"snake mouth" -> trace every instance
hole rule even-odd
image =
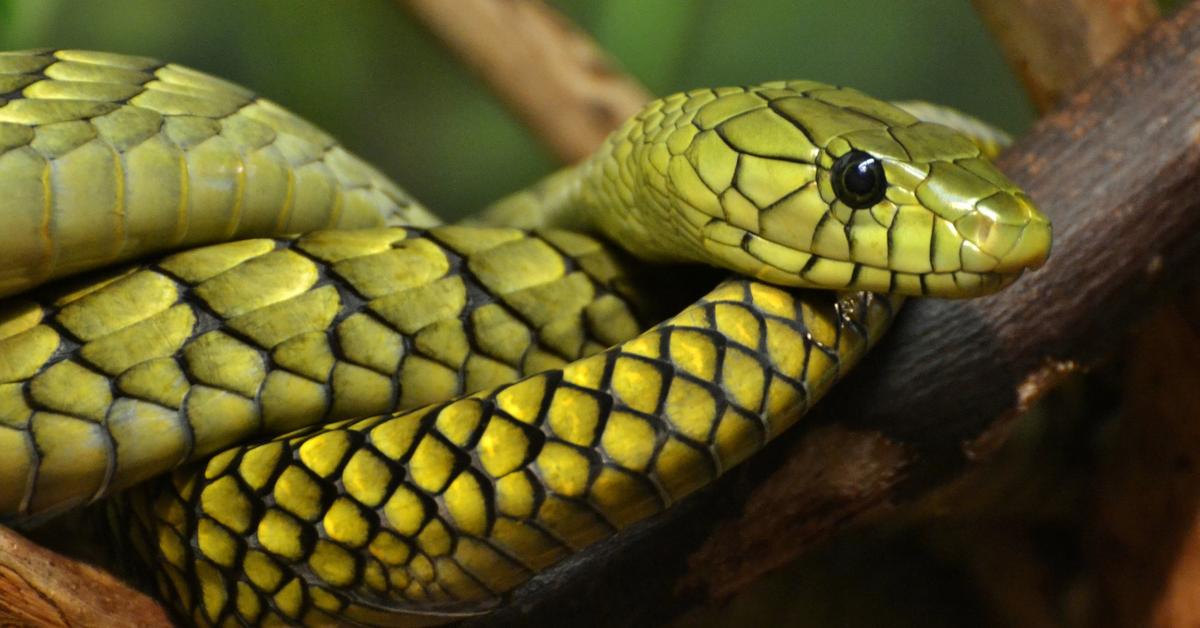
[[[859,290],[916,296],[951,298],[967,298],[994,293],[1015,281],[1025,269],[1032,267],[1026,258],[1023,265],[1014,264],[1013,272],[1004,269],[981,271],[963,269],[917,273],[900,271],[864,263],[830,258],[782,245],[745,230],[727,224],[728,229],[705,230],[702,240],[708,252],[743,273],[771,283],[801,287],[844,290]],[[1027,246],[1045,258],[1045,247],[1035,248],[1035,243]],[[1023,256],[1022,250],[1008,254],[1015,259]],[[735,239],[733,231],[741,232]]]

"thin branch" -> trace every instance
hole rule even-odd
[[[649,93],[634,80],[620,72],[588,35],[538,0],[396,0],[448,46],[468,66],[477,72],[488,85],[563,162],[572,163],[590,154],[613,128],[638,111],[649,98]]]
[[[1159,18],[1157,4],[1152,0],[1060,0],[1049,2],[1042,0],[972,0],[973,4],[1000,45],[1009,63],[1020,78],[1036,108],[1045,113],[1089,75],[1123,49],[1133,37],[1142,32]]]

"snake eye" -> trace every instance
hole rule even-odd
[[[864,209],[872,206],[881,200],[886,192],[887,184],[880,160],[869,154],[855,149],[838,158],[831,170],[833,190],[839,200],[855,209]]]

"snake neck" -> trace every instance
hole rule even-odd
[[[653,131],[639,115],[610,136],[601,149],[586,161],[575,167],[576,174],[567,202],[571,207],[565,211],[575,216],[580,223],[617,244],[635,256],[646,261],[663,263],[714,262],[701,245],[700,226],[686,219],[677,206],[680,200],[668,171],[667,145],[663,140],[647,137]]]
[[[697,226],[683,219],[672,208],[668,177],[658,166],[658,152],[665,150],[664,142],[647,142],[641,137],[646,130],[644,121],[635,118],[613,133],[598,151],[584,161],[552,173],[532,186],[503,198],[467,221],[472,224],[530,229],[564,229],[589,232],[606,238],[640,259],[653,262],[705,262],[710,258],[698,243]]]
[[[498,200],[477,214],[466,219],[465,224],[507,227],[530,230],[537,229],[568,229],[582,231],[596,231],[587,221],[587,214],[578,207],[575,198],[579,195],[581,165],[564,167],[533,185]]]

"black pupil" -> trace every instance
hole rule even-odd
[[[853,208],[860,209],[872,206],[882,199],[886,190],[886,182],[882,166],[878,159],[864,152],[855,150],[844,155],[837,160],[832,169],[834,192],[841,201]]]

